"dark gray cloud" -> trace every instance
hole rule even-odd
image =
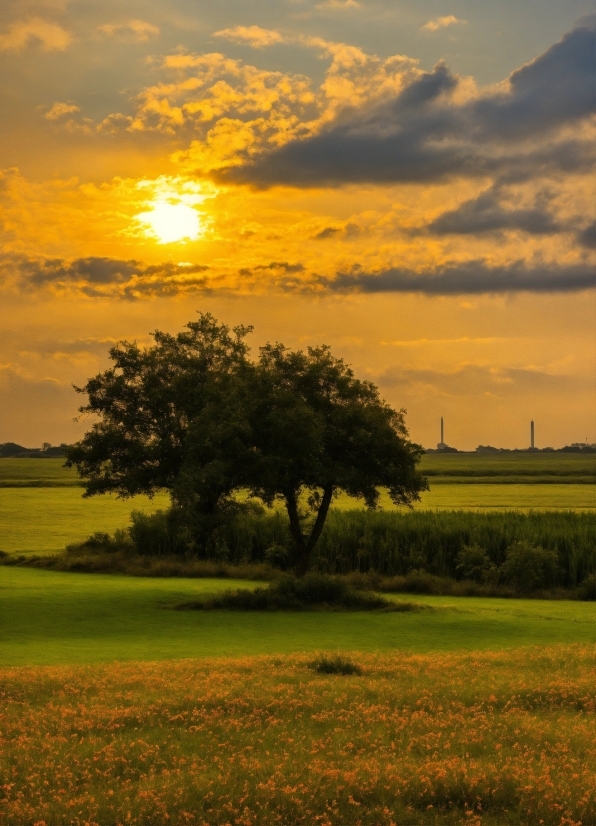
[[[334,227],[326,227],[321,231],[314,236],[314,240],[325,240],[333,237],[342,231],[338,228]]]
[[[577,236],[578,242],[584,247],[590,249],[596,249],[596,222],[594,222],[579,232]]]
[[[434,295],[522,292],[570,292],[592,289],[596,286],[596,269],[588,263],[570,264],[549,264],[529,266],[521,261],[501,266],[492,266],[483,259],[461,263],[447,264],[430,271],[417,272],[407,268],[392,268],[379,273],[369,273],[356,269],[349,273],[338,273],[334,279],[320,278],[318,282],[332,292],[355,292],[370,293],[393,292],[415,292]]]
[[[258,272],[269,271],[281,271],[288,274],[294,274],[303,272],[305,268],[301,263],[291,264],[288,262],[270,262],[269,264],[263,265],[258,265],[252,268],[243,268],[239,270],[239,275],[251,275]]]
[[[12,259],[22,276],[32,285],[41,285],[54,282],[85,282],[91,285],[123,284],[134,278],[169,277],[206,271],[208,267],[201,265],[180,265],[169,262],[157,265],[146,265],[135,260],[122,260],[103,257],[88,257],[73,260],[69,262],[63,259],[42,259],[26,258]]]
[[[498,193],[492,189],[462,204],[454,210],[443,213],[426,227],[433,234],[475,234],[505,230],[519,230],[532,234],[550,234],[560,231],[561,227],[544,207],[540,205],[533,208],[507,209],[499,202]]]
[[[560,126],[573,124],[594,115],[594,90],[596,18],[590,18],[579,25],[535,60],[511,74],[507,90],[489,93],[463,103],[457,103],[449,94],[459,83],[444,64],[438,64],[432,72],[423,74],[395,98],[369,109],[344,112],[335,124],[322,133],[307,139],[293,141],[253,162],[220,172],[220,179],[262,187],[278,184],[297,186],[336,186],[347,183],[431,182],[457,175],[473,176],[490,175],[516,180],[551,171],[577,171],[589,168],[595,161],[594,147],[586,140],[557,140],[556,131]]]

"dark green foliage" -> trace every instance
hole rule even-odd
[[[200,601],[186,602],[176,606],[180,609],[220,609],[265,611],[288,610],[296,611],[313,609],[374,610],[400,610],[399,604],[393,603],[374,593],[358,591],[348,585],[344,579],[311,573],[302,577],[284,576],[272,583],[266,588],[232,591]]]
[[[130,536],[130,529],[126,531],[122,530],[117,530],[113,537],[104,532],[96,532],[81,544],[66,547],[67,554],[109,554],[122,553],[131,554],[135,552],[135,546]]]
[[[153,347],[141,348],[135,343],[123,342],[109,351],[114,366],[89,380],[78,392],[88,395],[88,403],[80,408],[81,413],[91,413],[100,417],[81,441],[67,449],[67,466],[76,466],[85,483],[85,496],[114,492],[125,498],[143,493],[151,496],[162,489],[170,492],[174,506],[183,513],[195,543],[200,547],[235,505],[230,493],[237,487],[245,456],[237,447],[236,385],[244,368],[249,369],[246,358],[248,349],[243,340],[251,328],[238,327],[231,331],[208,314],[201,314],[198,321],[189,323],[176,337],[156,330]]]
[[[471,580],[478,583],[487,583],[492,581],[496,581],[497,568],[490,560],[487,550],[474,543],[473,545],[463,545],[457,557],[456,573],[460,579]]]
[[[525,540],[512,543],[507,550],[506,560],[499,570],[499,580],[505,583],[513,585],[519,593],[529,593],[539,589],[552,587],[557,584],[558,574],[557,554],[555,550],[533,545]]]
[[[537,512],[525,514],[518,512],[481,513],[458,511],[371,512],[356,511],[331,511],[313,557],[313,569],[329,574],[351,574],[356,571],[369,576],[400,577],[399,590],[423,593],[445,593],[445,581],[457,579],[474,581],[485,589],[514,587],[497,578],[498,569],[506,562],[508,548],[522,541],[555,554],[556,566],[538,588],[575,588],[585,581],[588,592],[596,574],[596,514],[567,512]],[[216,530],[199,558],[238,565],[270,563],[283,570],[291,557],[291,539],[284,513],[266,513],[256,508],[247,506]],[[137,539],[124,547],[134,555],[160,556],[165,543],[174,541],[164,535],[164,527],[172,524],[164,513],[138,519],[131,530]],[[189,548],[179,536],[174,544],[180,558],[189,556]],[[480,559],[471,559],[478,553],[474,546],[480,549]]]
[[[363,669],[357,664],[347,658],[340,655],[332,657],[320,657],[308,664],[309,668],[317,673],[321,674],[360,675],[363,673]]]
[[[396,411],[380,399],[378,389],[370,382],[356,379],[351,369],[325,346],[294,352],[279,344],[262,346],[258,362],[250,362],[244,338],[252,328],[221,325],[209,314],[202,314],[176,337],[156,330],[152,347],[142,348],[125,341],[109,350],[113,366],[76,390],[89,396],[80,413],[92,413],[99,419],[81,441],[67,449],[67,467],[75,466],[85,481],[85,496],[114,492],[124,498],[168,490],[173,506],[169,514],[133,525],[140,553],[180,553],[180,542],[195,553],[212,555],[216,532],[242,509],[234,495],[242,488],[269,505],[283,500],[289,519],[288,563],[301,575],[307,571],[334,495],[341,491],[363,499],[368,507],[374,508],[384,487],[395,504],[411,504],[428,485],[416,468],[423,450],[409,441],[403,411]]]
[[[255,456],[247,479],[250,492],[270,506],[277,499],[283,501],[288,514],[294,567],[299,574],[306,573],[311,563],[313,551],[321,535],[333,497],[341,491],[363,500],[368,508],[376,508],[383,487],[395,505],[410,505],[428,485],[417,469],[423,449],[409,440],[404,411],[395,411],[381,399],[377,388],[370,382],[357,379],[348,364],[332,356],[329,347],[323,346],[295,352],[277,344],[263,346],[254,375],[254,387],[248,415]]]

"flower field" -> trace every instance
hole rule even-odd
[[[0,671],[1,735],[0,823],[55,826],[66,824],[301,824],[397,824],[555,824],[559,826],[587,826],[596,822],[595,655],[594,646],[560,645],[483,653],[447,653],[418,655],[353,653],[350,658],[364,670],[361,675],[318,674],[309,668],[312,654],[109,665],[11,668]]]

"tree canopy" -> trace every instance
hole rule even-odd
[[[228,328],[206,313],[176,336],[156,331],[153,345],[142,349],[135,343],[123,342],[109,351],[113,366],[75,390],[88,395],[88,403],[79,410],[99,417],[81,441],[67,450],[67,465],[75,465],[86,480],[85,496],[114,492],[123,497],[169,491],[174,507],[187,523],[199,548],[221,520],[239,504],[233,495],[243,489],[269,506],[281,500],[287,510],[294,549],[294,568],[301,574],[308,569],[311,553],[321,533],[333,497],[341,491],[364,500],[368,507],[377,508],[381,489],[386,489],[395,504],[410,505],[428,485],[416,468],[423,449],[409,440],[404,410],[396,411],[380,398],[378,389],[370,382],[357,379],[348,365],[333,356],[327,345],[295,352],[279,344],[262,346],[257,361],[251,361],[245,339],[251,327]]]

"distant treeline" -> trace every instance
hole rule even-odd
[[[436,449],[428,449],[424,452],[433,454],[464,453],[470,452],[496,454],[543,453],[579,453],[596,454],[596,444],[580,443],[573,443],[557,449],[551,447],[518,449],[498,448],[488,445],[480,445],[473,451],[459,451],[458,449],[448,446]]]
[[[526,562],[533,571],[545,561],[550,572],[541,587],[574,588],[596,574],[596,514],[566,511],[481,513],[462,511],[414,511],[405,513],[381,511],[331,511],[312,558],[312,569],[331,574],[366,573],[375,572],[384,576],[406,576],[414,572],[424,572],[433,576],[460,579],[470,576],[462,567],[462,554],[474,547],[479,552],[487,577],[498,582],[513,546],[521,544],[537,551],[537,555],[530,552]],[[215,531],[208,546],[199,558],[234,564],[256,564],[266,562],[282,569],[289,567],[291,542],[284,513],[262,513],[256,509],[236,514],[235,518]],[[84,544],[89,551],[118,551],[151,556],[189,556],[189,549],[183,532],[178,532],[169,512],[162,511],[150,516],[139,512],[133,513],[131,528],[112,537],[97,535]]]
[[[58,458],[65,457],[68,445],[62,444],[59,446],[53,446],[48,443],[44,443],[41,448],[28,448],[13,442],[8,442],[0,444],[0,458]]]

